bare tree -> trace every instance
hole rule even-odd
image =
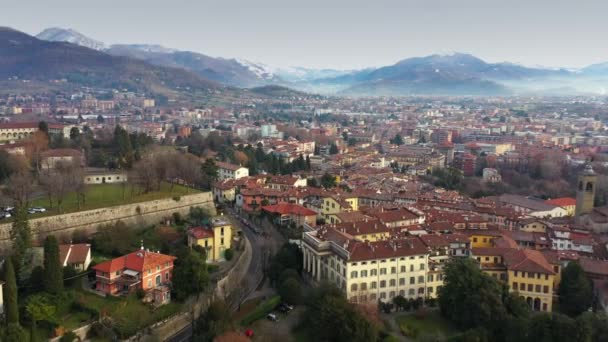
[[[135,163],[132,169],[130,178],[132,183],[140,187],[145,194],[153,190],[158,183],[158,175],[153,160],[145,158]]]
[[[6,186],[5,190],[5,194],[18,206],[26,206],[29,202],[29,197],[32,191],[33,185],[33,177],[29,171],[15,173],[9,177],[7,188]]]
[[[63,203],[67,194],[71,192],[77,192],[77,201],[79,209],[80,207],[80,199],[83,191],[85,190],[82,185],[84,182],[84,172],[82,168],[79,164],[71,162],[59,162],[55,164],[55,168],[44,171],[41,175],[40,180],[41,185],[45,190],[49,199],[49,204],[52,209],[54,199],[60,212],[63,212]],[[82,191],[78,194],[78,190]]]

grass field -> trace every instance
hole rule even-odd
[[[65,198],[62,205],[64,213],[74,212],[80,210],[87,210],[119,205],[141,202],[174,197],[195,193],[200,191],[179,185],[174,185],[172,189],[170,183],[162,183],[159,191],[155,191],[146,193],[141,193],[140,189],[134,188],[130,185],[124,186],[120,184],[110,184],[90,185],[87,190],[85,205],[82,202],[79,210],[78,206],[75,193],[69,193]],[[60,214],[55,202],[52,209],[47,197],[40,197],[32,201],[31,207],[43,207],[48,210],[44,213],[33,214],[32,217],[37,217]]]
[[[407,314],[396,318],[397,323],[402,333],[407,336],[415,340],[420,339],[424,336],[439,336],[446,338],[458,333],[457,329],[448,321],[443,318],[438,310],[431,310],[422,318],[418,318],[413,314]]]

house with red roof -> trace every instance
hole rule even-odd
[[[59,245],[60,261],[63,267],[71,266],[77,271],[81,272],[87,270],[91,262],[91,244],[63,244]]]
[[[276,222],[282,225],[286,225],[294,222],[297,227],[302,226],[306,224],[312,227],[316,226],[317,213],[315,211],[300,205],[291,203],[280,203],[278,204],[261,207],[263,211],[273,216]]]
[[[167,303],[170,299],[170,287],[174,263],[176,257],[146,250],[143,247],[139,250],[131,253],[114,259],[103,262],[92,267],[96,274],[96,278],[95,289],[103,294],[114,295],[127,294],[139,289],[143,290],[154,296],[155,303]]]
[[[547,200],[546,199],[545,203],[556,206],[560,207],[566,210],[568,216],[574,216],[576,204],[576,199],[569,197],[561,197],[563,198],[558,198]]]

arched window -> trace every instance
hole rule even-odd
[[[593,191],[593,184],[592,182],[588,182],[586,185],[586,191],[590,192]]]

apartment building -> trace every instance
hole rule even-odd
[[[231,179],[237,179],[249,176],[249,169],[238,165],[222,162],[215,162],[218,169],[218,180]]]
[[[358,303],[376,302],[378,300],[389,302],[395,297],[400,295],[409,298],[423,298],[430,294],[437,294],[438,288],[427,288],[427,274],[430,250],[417,237],[409,237],[371,242],[358,240],[351,235],[330,227],[323,227],[315,231],[311,230],[304,233],[302,243],[304,258],[304,272],[316,282],[328,281],[344,291],[348,300]]]

